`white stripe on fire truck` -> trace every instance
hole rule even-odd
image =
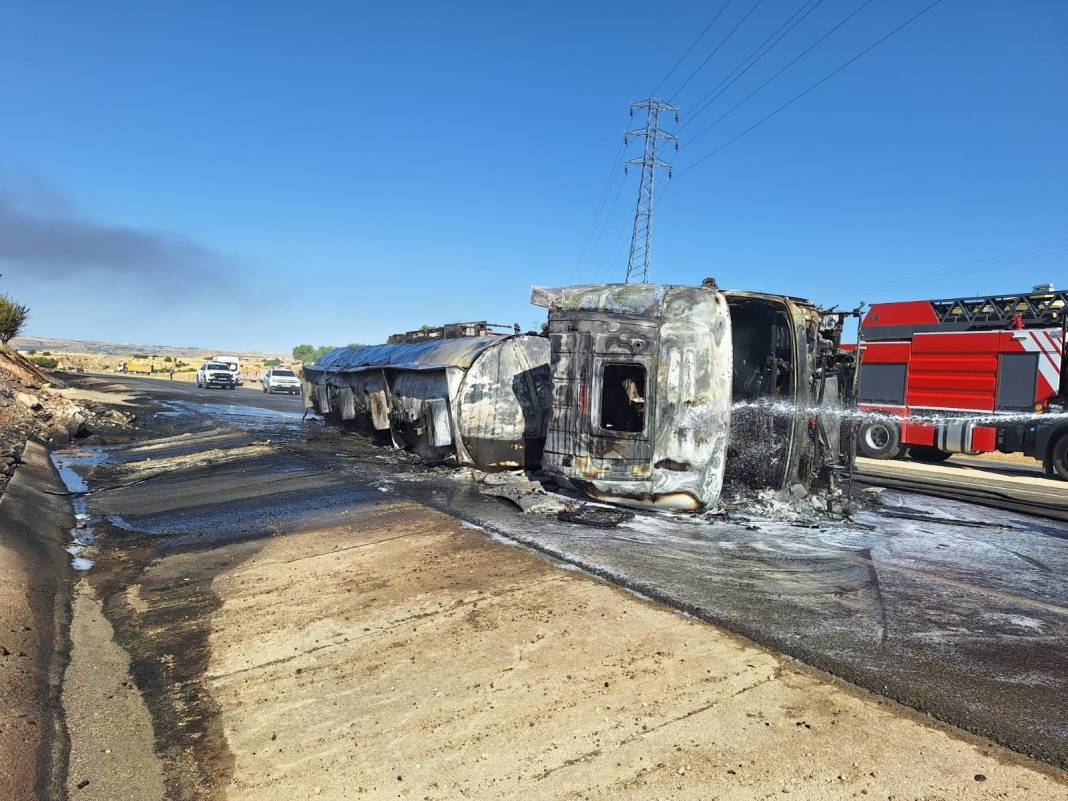
[[[1019,340],[1027,352],[1038,352],[1038,365],[1040,374],[1049,387],[1055,391],[1059,384],[1060,372],[1055,362],[1050,354],[1046,352],[1038,338],[1035,331],[1028,331],[1029,336]]]
[[[1063,351],[1061,339],[1060,335],[1061,331],[1056,331],[1056,337],[1053,330],[1047,330],[1043,332],[1053,345],[1054,350],[1058,353],[1062,353]]]

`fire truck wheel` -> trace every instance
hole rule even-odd
[[[908,454],[913,460],[930,463],[938,463],[943,462],[949,459],[951,454],[936,448],[927,446],[911,446],[908,450]]]
[[[1064,431],[1055,442],[1052,448],[1051,457],[1052,466],[1056,474],[1063,480],[1068,480],[1068,431]]]
[[[884,420],[880,419],[862,424],[858,436],[858,448],[864,456],[875,459],[893,459],[898,457],[901,451],[900,442],[900,432],[898,426],[890,419]]]

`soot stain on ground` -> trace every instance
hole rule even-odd
[[[168,796],[176,801],[199,801],[221,799],[233,773],[234,760],[220,722],[220,709],[204,679],[210,657],[211,616],[221,607],[221,599],[210,589],[217,574],[255,553],[257,545],[239,554],[229,551],[226,559],[196,558],[196,568],[180,574],[160,560],[159,543],[140,536],[131,536],[105,523],[101,527],[106,547],[91,576],[92,585],[103,601],[103,611],[114,628],[116,639],[129,655],[132,676],[152,715],[156,750],[162,759]]]

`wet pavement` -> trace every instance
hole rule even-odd
[[[342,517],[353,507],[386,493],[423,501],[479,527],[548,554],[934,716],[1061,767],[1068,763],[1068,524],[895,491],[876,492],[851,522],[829,519],[814,512],[762,502],[728,520],[643,514],[613,530],[595,529],[522,514],[504,500],[483,496],[465,472],[413,464],[407,457],[300,417],[299,400],[236,393],[240,402],[172,396],[164,389],[156,410],[173,430],[200,427],[196,439],[178,436],[145,449],[114,449],[107,460],[142,464],[147,457],[189,456],[188,467],[159,475],[147,471],[138,485],[107,487],[107,464],[93,476],[89,512],[115,537],[148,535],[171,548],[264,536]],[[227,458],[197,461],[209,449]]]

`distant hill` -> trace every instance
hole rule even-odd
[[[57,339],[38,337],[18,337],[10,341],[9,346],[20,351],[30,350],[116,356],[131,356],[135,354],[164,357],[168,356],[205,357],[218,354],[235,355],[241,358],[255,359],[274,358],[289,359],[290,354],[249,351],[241,351],[225,348],[212,349],[192,346],[151,345],[94,341]]]

